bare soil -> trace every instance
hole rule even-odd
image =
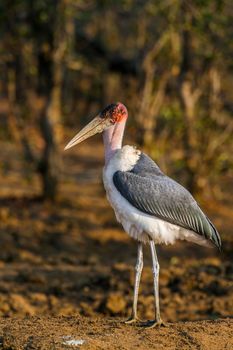
[[[166,328],[154,329],[148,329],[132,326],[126,326],[119,320],[115,318],[106,318],[66,317],[32,317],[23,319],[0,319],[0,324],[1,334],[0,343],[1,349],[7,350],[11,349],[32,350],[40,349],[47,350],[74,348],[86,350],[119,349],[125,350],[132,349],[144,350],[148,349],[161,350],[161,349],[176,350],[200,349],[203,350],[233,350],[233,339],[231,331],[233,324],[233,320],[227,319],[224,320],[191,322],[180,322],[168,324]]]
[[[202,206],[218,228],[223,240],[223,248],[222,252],[181,242],[173,246],[158,247],[158,254],[161,268],[160,283],[161,310],[163,319],[169,324],[166,328],[148,330],[137,326],[124,325],[121,321],[130,315],[134,277],[134,268],[137,248],[136,243],[127,236],[116,222],[113,212],[106,200],[101,178],[102,156],[102,145],[89,142],[70,152],[65,154],[60,195],[56,204],[41,202],[39,195],[40,181],[23,162],[19,150],[12,144],[0,144],[4,151],[0,155],[1,173],[0,194],[0,317],[0,349],[62,349],[71,346],[66,342],[73,339],[84,340],[83,344],[75,347],[88,349],[232,349],[233,322],[231,318],[233,311],[233,246],[232,223],[233,212],[230,208],[230,200],[227,196],[219,203],[205,201]],[[146,246],[145,264],[141,284],[138,309],[141,319],[152,319],[154,314],[152,277],[150,256]]]

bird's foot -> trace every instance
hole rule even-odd
[[[161,327],[165,327],[166,325],[167,324],[163,322],[162,319],[158,319],[160,320],[149,320],[146,322],[141,323],[140,327],[141,325],[141,327],[150,328]]]
[[[126,324],[130,324],[138,322],[142,322],[141,321],[137,316],[133,316],[129,317],[126,321],[123,322]]]

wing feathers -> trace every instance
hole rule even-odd
[[[214,244],[220,248],[221,244],[220,236],[214,226],[201,210],[192,196],[186,189],[162,173],[159,173],[157,166],[155,173],[153,173],[151,164],[152,160],[150,160],[150,172],[144,171],[143,173],[143,167],[139,165],[135,166],[137,170],[135,174],[133,170],[126,172],[117,171],[113,176],[114,185],[124,198],[128,200],[132,205],[141,211],[193,231],[211,240]],[[145,164],[146,159],[144,156],[143,160]],[[144,176],[140,176],[142,172]]]

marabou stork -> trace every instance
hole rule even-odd
[[[221,247],[221,240],[219,234],[214,226],[198,205],[190,193],[182,186],[164,174],[153,160],[145,154],[132,146],[126,145],[122,147],[122,141],[128,114],[126,107],[121,103],[115,103],[109,105],[101,112],[70,141],[64,149],[68,149],[97,133],[103,132],[103,139],[105,151],[105,165],[103,171],[103,181],[108,199],[115,212],[116,218],[122,225],[124,229],[130,236],[138,241],[138,249],[136,267],[133,305],[131,317],[125,323],[132,323],[138,321],[137,312],[138,291],[143,264],[143,244],[149,243],[152,257],[152,269],[154,281],[155,315],[155,319],[143,324],[149,327],[164,325],[160,315],[159,298],[159,265],[155,248],[155,244],[173,244],[177,239],[190,241],[205,246],[214,246]]]

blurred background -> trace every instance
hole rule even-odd
[[[171,247],[158,248],[161,267],[161,309],[167,321],[224,317],[233,313],[232,217],[233,113],[233,60],[233,7],[230,0],[166,0],[160,1],[94,0],[19,0],[11,1],[1,0],[0,5],[0,145],[2,150],[0,154],[0,278],[0,315],[110,315],[126,317],[131,307],[136,245],[116,222],[114,215],[105,198],[102,182],[103,149],[100,135],[63,154],[63,147],[75,133],[109,103],[120,101],[127,106],[129,113],[125,142],[137,145],[151,156],[168,175],[176,179],[190,190],[217,227],[223,240],[223,252],[218,252],[183,242]],[[148,253],[142,280],[139,310],[145,318],[153,317],[153,295],[150,257]]]

